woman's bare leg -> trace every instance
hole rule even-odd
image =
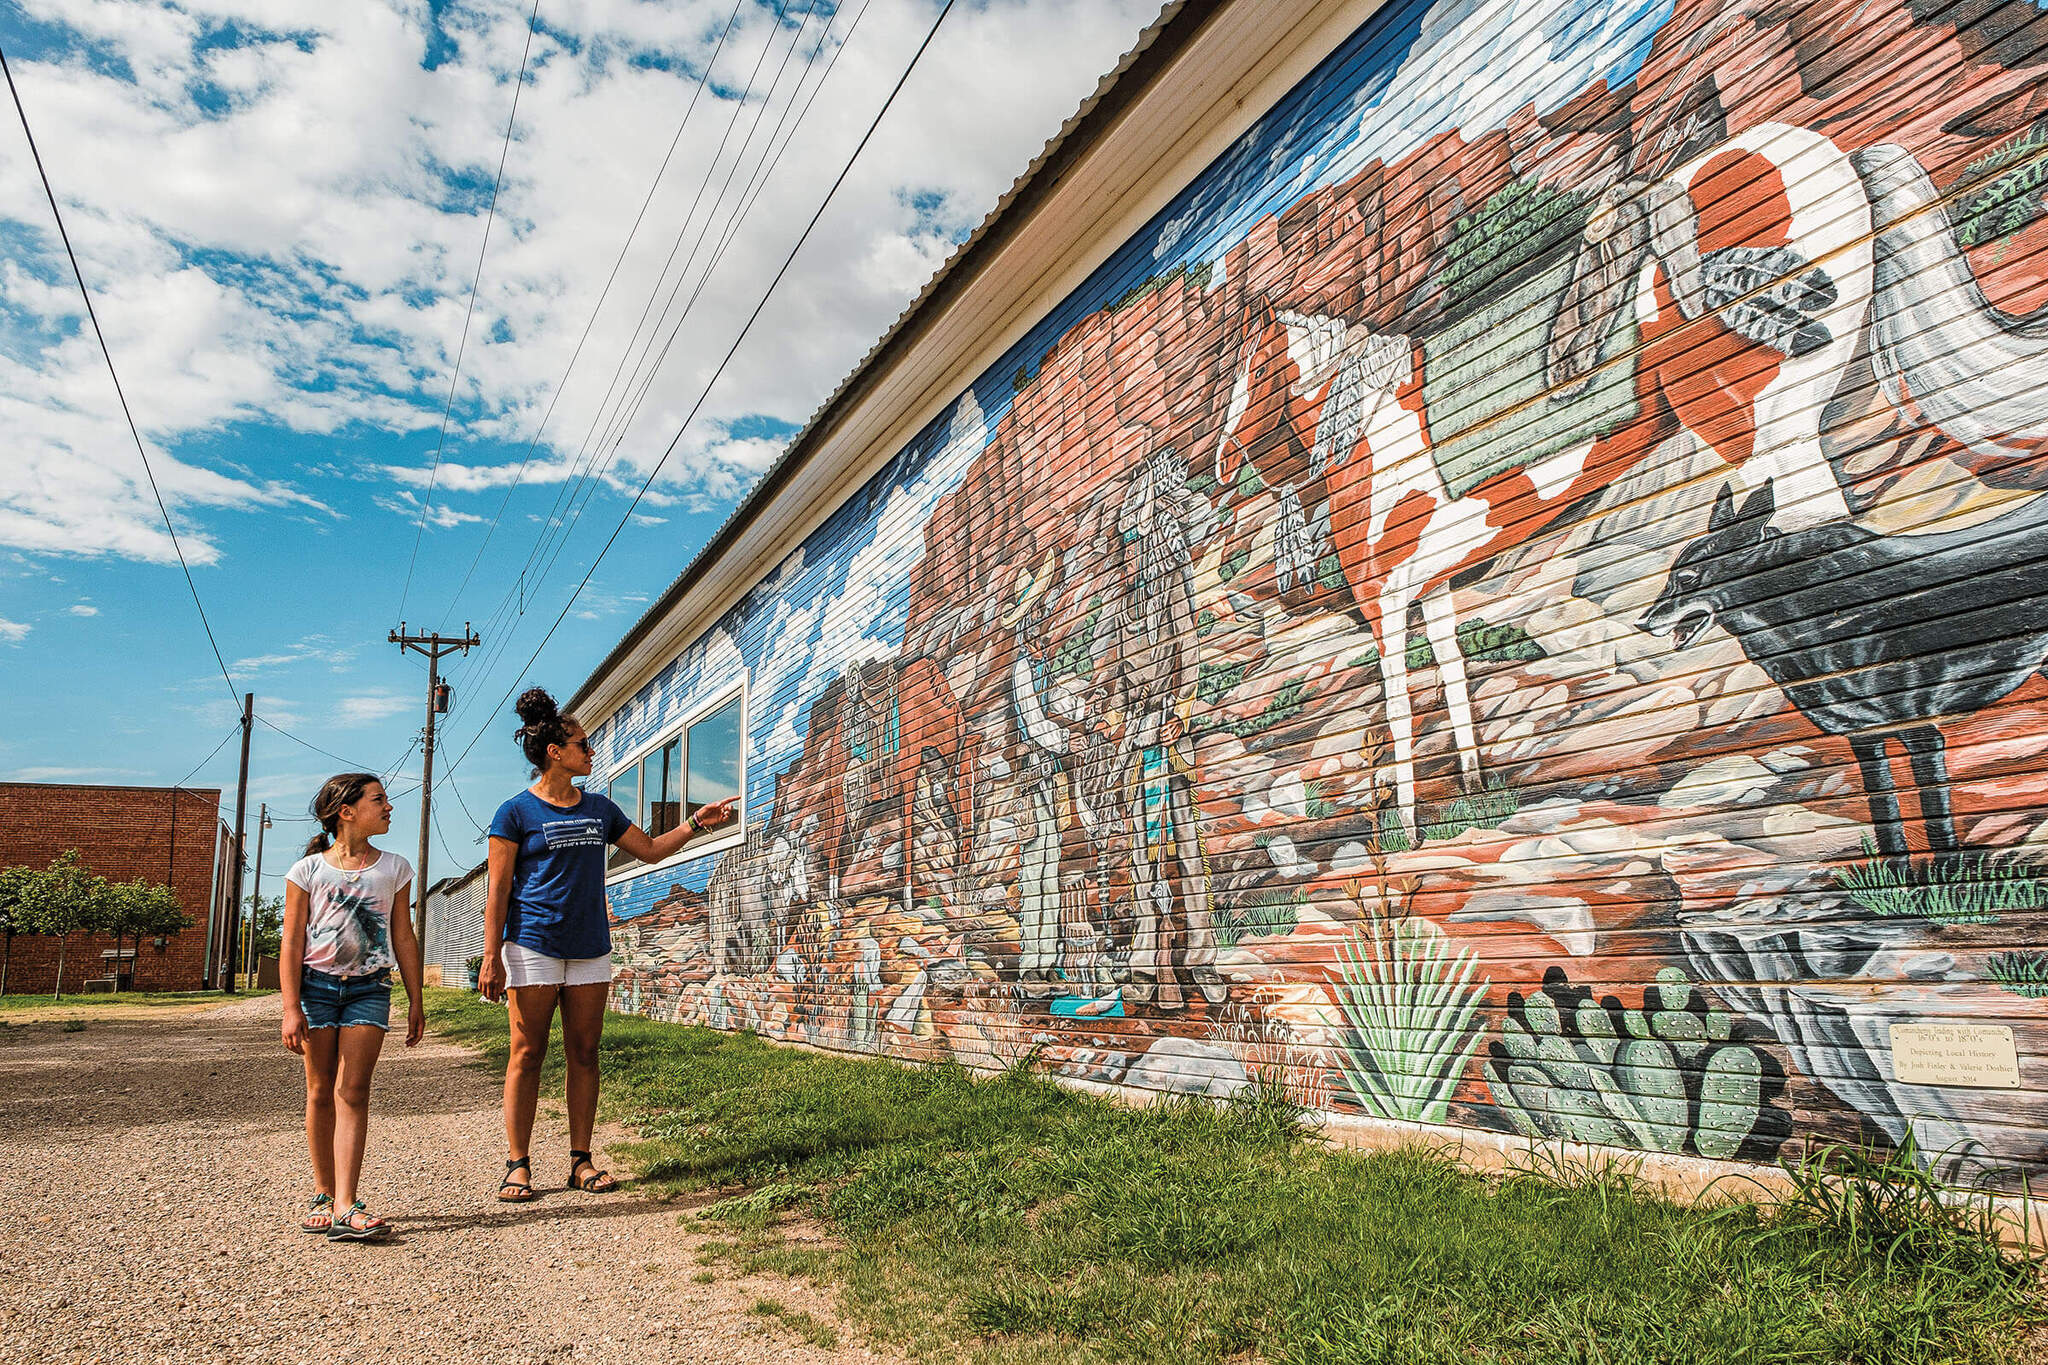
[[[562,990],[554,985],[509,988],[510,1048],[503,1097],[503,1112],[508,1158],[516,1159],[529,1156],[541,1071],[544,1064],[555,1007]],[[514,1171],[507,1177],[515,1183],[528,1183],[529,1171]]]
[[[599,1055],[602,1029],[610,988],[608,982],[567,987],[562,992],[562,1009],[570,1147],[574,1150],[590,1151],[599,1089]]]
[[[337,1219],[344,1215],[356,1199],[366,1139],[372,1077],[387,1031],[373,1025],[356,1025],[339,1029],[339,1064],[334,1088],[333,1155]]]

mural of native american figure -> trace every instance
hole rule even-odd
[[[1907,1142],[1941,1174],[2015,1188],[2048,1158],[2048,837],[2048,58],[2048,18],[2024,0],[1935,9],[1912,0],[1601,0],[1568,14],[1530,0],[1406,0],[1383,7],[1016,344],[715,626],[595,730],[607,771],[622,772],[695,706],[745,690],[749,833],[726,852],[614,882],[626,1007],[834,1047],[1002,1066],[1027,1053],[1075,1081],[1216,1096],[1264,1078],[1333,1113],[1740,1161],[1833,1141]],[[1945,1070],[1911,1050],[1919,1024],[1958,1031],[1980,1062]]]

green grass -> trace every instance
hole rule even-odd
[[[1648,1196],[1608,1170],[1592,1178],[1564,1169],[1487,1180],[1419,1149],[1371,1156],[1326,1147],[1302,1135],[1298,1111],[1264,1088],[1222,1108],[1187,1102],[1134,1110],[1063,1090],[1023,1067],[983,1080],[956,1066],[915,1067],[777,1048],[756,1038],[614,1016],[605,1030],[606,1106],[644,1135],[621,1152],[659,1190],[716,1189],[719,1242],[699,1255],[743,1274],[769,1271],[837,1284],[843,1306],[881,1341],[933,1358],[1002,1362],[1582,1362],[1988,1362],[2003,1359],[2022,1327],[2040,1320],[2031,1268],[1910,1196],[1833,1199],[1823,1181],[1815,1198],[1773,1221],[1745,1204],[1698,1211]],[[503,1062],[505,1015],[458,992],[434,991],[429,1006],[435,1028]],[[829,1245],[783,1241],[778,1221],[799,1211],[834,1235]]]
[[[1865,861],[1833,872],[1836,883],[1860,908],[1884,917],[1919,916],[1943,925],[1994,923],[2001,913],[2048,908],[2048,885],[2039,880],[2039,869],[2017,854],[1968,854],[1905,860],[1879,857],[1873,844],[1864,840]]]
[[[1422,823],[1422,837],[1425,841],[1451,839],[1472,829],[1495,828],[1503,820],[1519,812],[1521,801],[1516,790],[1497,778],[1488,778],[1480,791],[1461,794],[1429,813]]]

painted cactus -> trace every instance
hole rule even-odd
[[[1760,1049],[1737,1037],[1737,1018],[1712,1004],[1678,968],[1664,968],[1645,992],[1642,1009],[1628,1010],[1612,995],[1596,1002],[1590,991],[1572,986],[1561,968],[1548,970],[1542,990],[1525,997],[1512,992],[1498,1039],[1490,1043],[1485,1071],[1497,1104],[1516,1130],[1529,1137],[1562,1139],[1726,1159],[1738,1156],[1751,1141],[1778,1137],[1784,1115],[1771,1103],[1782,1084],[1776,1064]]]

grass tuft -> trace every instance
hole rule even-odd
[[[1910,859],[1880,857],[1871,841],[1864,840],[1864,861],[1834,871],[1835,882],[1860,908],[1884,917],[1918,916],[1943,925],[1995,923],[2002,913],[2048,908],[2048,885],[2039,880],[2039,869],[2016,853],[1962,854]]]
[[[1986,973],[1989,978],[2011,992],[2030,998],[2048,997],[2048,954],[2034,951],[2011,951],[1992,954],[1986,962]]]

